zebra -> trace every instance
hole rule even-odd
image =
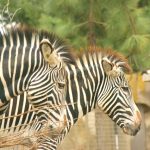
[[[6,110],[9,104],[9,100],[25,91],[27,92],[27,97],[30,103],[36,108],[41,107],[47,104],[47,99],[49,94],[53,91],[57,101],[64,99],[65,93],[65,88],[63,88],[65,84],[65,63],[74,63],[74,59],[70,52],[70,47],[60,38],[54,34],[44,31],[40,31],[33,29],[27,27],[23,25],[22,27],[14,26],[9,28],[5,27],[0,27],[0,92],[0,115],[2,115]],[[58,89],[59,85],[61,89],[61,93]]]
[[[36,114],[28,102],[26,98],[26,93],[23,94],[17,97],[18,100],[12,100],[9,106],[9,108],[4,115],[1,121],[1,135],[6,141],[5,135],[16,134],[21,132],[23,140],[27,135],[28,142],[28,146],[30,142],[39,150],[56,150],[58,145],[64,138],[71,128],[78,120],[80,118],[97,107],[101,109],[122,129],[124,133],[132,136],[136,135],[140,128],[141,122],[141,115],[136,105],[133,100],[132,92],[128,83],[125,77],[125,74],[130,73],[131,69],[126,59],[120,54],[114,51],[109,49],[105,49],[97,47],[90,47],[85,51],[89,51],[75,60],[76,65],[67,64],[65,67],[66,71],[66,81],[67,79],[66,89],[67,89],[65,101],[63,105],[59,107],[53,103],[51,108],[50,118],[51,124],[49,124],[47,128],[44,128],[42,124],[38,122]],[[37,134],[39,136],[32,135],[33,132],[39,133],[37,132],[43,133],[44,129],[47,131],[45,135]],[[63,109],[63,117],[58,114],[57,116],[57,109]],[[38,142],[38,145],[34,144]],[[24,142],[21,143],[24,145]]]

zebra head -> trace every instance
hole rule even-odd
[[[113,55],[109,54],[109,55],[103,57],[102,60],[102,66],[105,80],[103,86],[102,90],[99,96],[98,106],[101,107],[104,112],[119,126],[123,129],[124,133],[131,135],[136,135],[140,128],[141,122],[141,115],[139,110],[134,102],[131,90],[129,85],[125,77],[125,73],[129,73],[131,70],[128,64],[124,58],[117,54]]]
[[[44,59],[45,63],[44,67],[41,72],[37,73],[32,80],[29,86],[28,93],[27,91],[28,97],[28,99],[31,104],[34,104],[34,108],[36,108],[37,112],[38,120],[43,124],[50,126],[53,122],[52,118],[52,114],[56,113],[57,116],[58,112],[63,119],[64,112],[63,114],[63,111],[62,106],[64,102],[66,94],[66,72],[65,67],[67,62],[65,62],[64,57],[63,59],[57,50],[56,52],[56,50],[50,42],[49,39],[43,38],[41,42],[40,41],[39,49],[41,52]],[[44,75],[41,82],[41,75],[45,74]],[[70,59],[70,57],[67,58]],[[46,86],[46,87],[43,86],[47,85]]]
[[[66,82],[66,71],[65,69],[66,63],[71,62],[69,63],[73,63],[73,59],[68,61],[68,62],[67,62],[63,59],[61,55],[59,55],[59,52],[55,50],[55,49],[48,39],[43,39],[40,43],[40,49],[45,60],[50,65],[51,69],[51,79],[52,83],[56,83],[57,87],[56,92],[58,88],[58,92],[60,91],[62,92],[64,90],[63,94],[64,93],[66,92],[65,86]],[[71,57],[68,57],[68,59],[71,59]],[[66,56],[65,58],[67,58]],[[64,97],[63,99],[65,99]]]

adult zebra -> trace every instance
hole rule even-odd
[[[60,117],[57,113],[58,106],[53,103],[54,108],[51,107],[50,115],[51,123],[47,128],[48,132],[44,133],[44,129],[40,123],[39,123],[35,114],[27,100],[26,101],[26,104],[20,102],[25,102],[21,100],[20,101],[17,105],[17,109],[14,113],[13,110],[16,106],[15,102],[19,102],[15,100],[11,101],[8,111],[6,112],[3,120],[1,120],[1,124],[4,124],[1,127],[1,137],[7,135],[16,133],[20,133],[19,138],[27,136],[26,140],[29,140],[28,144],[33,142],[38,141],[38,145],[37,149],[48,150],[55,150],[57,146],[62,140],[69,131],[72,126],[76,123],[79,118],[91,111],[98,105],[117,125],[121,127],[126,134],[132,135],[136,135],[140,128],[141,121],[141,117],[140,113],[133,100],[131,90],[126,79],[125,80],[124,74],[129,72],[130,68],[128,64],[124,58],[116,52],[103,50],[99,50],[99,48],[93,47],[89,49],[95,52],[85,54],[80,58],[76,60],[76,66],[68,64],[66,67],[67,75],[67,91],[66,100],[63,106],[58,109],[64,109],[64,117]],[[17,99],[23,99],[27,97],[22,95]],[[38,137],[33,132],[37,132],[39,130]],[[58,124],[61,123],[61,126]]]
[[[31,104],[35,107],[42,107],[43,105],[47,105],[47,97],[52,89],[57,98],[54,100],[60,100],[65,93],[65,89],[60,91],[56,91],[59,85],[61,89],[65,83],[65,72],[64,68],[65,63],[73,63],[73,58],[69,51],[69,47],[65,43],[65,42],[55,35],[44,31],[39,31],[32,29],[28,28],[24,26],[20,28],[16,26],[10,28],[4,27],[0,28],[0,115],[2,115],[7,108],[10,99],[26,91],[27,91],[27,96]]]

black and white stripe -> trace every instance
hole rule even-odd
[[[92,54],[91,53],[84,55],[80,58],[76,60],[76,66],[70,65],[69,64],[66,66],[67,78],[67,82],[66,89],[67,87],[66,99],[63,106],[59,106],[53,104],[54,108],[51,108],[50,123],[48,129],[49,130],[48,135],[39,137],[43,139],[41,140],[36,137],[39,144],[37,149],[48,150],[56,150],[57,146],[62,140],[69,131],[72,126],[76,123],[78,119],[94,109],[98,105],[106,113],[110,116],[112,120],[116,122],[121,128],[125,128],[127,123],[130,124],[135,123],[135,111],[138,111],[135,104],[132,99],[131,89],[130,89],[127,81],[124,76],[124,70],[128,69],[126,62],[116,54],[104,52],[96,52]],[[19,132],[24,131],[24,134],[31,133],[31,131],[41,131],[44,127],[37,120],[34,111],[31,113],[32,109],[27,100],[23,100],[26,101],[25,108],[22,113],[27,112],[26,114],[21,116],[15,117],[20,122],[16,124],[16,127],[14,128],[9,124],[1,129],[3,134],[5,133],[16,133],[16,129]],[[15,101],[14,99],[4,117],[9,117],[10,114],[15,116],[16,114],[11,112]],[[63,110],[63,114],[56,112],[61,109]],[[27,124],[27,126],[20,127],[21,124]],[[21,95],[20,98],[25,98],[26,96]],[[20,104],[18,104],[18,108],[15,110],[19,110]],[[133,131],[136,135],[137,130]],[[22,120],[28,120],[25,122]],[[14,118],[10,118],[13,120]],[[16,113],[19,114],[20,112]],[[5,119],[1,120],[4,121]]]
[[[30,95],[38,95],[38,99],[37,106],[41,98],[41,102],[46,99],[46,93],[50,92],[51,88],[55,82],[57,82],[63,78],[63,83],[65,79],[64,75],[60,75],[65,71],[63,63],[73,63],[73,58],[69,52],[70,47],[66,45],[64,41],[52,33],[50,33],[43,31],[38,31],[25,27],[20,28],[16,26],[15,28],[14,26],[10,28],[2,27],[0,29],[0,114],[2,114],[6,109],[8,105],[8,101],[12,98],[26,91],[27,91],[27,96],[29,96],[30,101],[34,106],[35,100],[33,96],[33,102]],[[53,61],[56,62],[58,63],[51,65],[46,62],[41,52],[40,47],[42,40],[47,40],[49,45],[52,50],[51,54],[55,54],[53,59],[57,59]],[[51,74],[53,71],[55,75],[59,74],[58,78]],[[58,73],[60,72],[61,69],[61,74]],[[41,97],[40,95],[41,92]]]

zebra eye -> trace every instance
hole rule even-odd
[[[123,91],[125,92],[129,92],[129,88],[127,87],[122,87]]]
[[[60,89],[64,89],[65,85],[65,83],[59,82],[58,83],[58,88]]]

